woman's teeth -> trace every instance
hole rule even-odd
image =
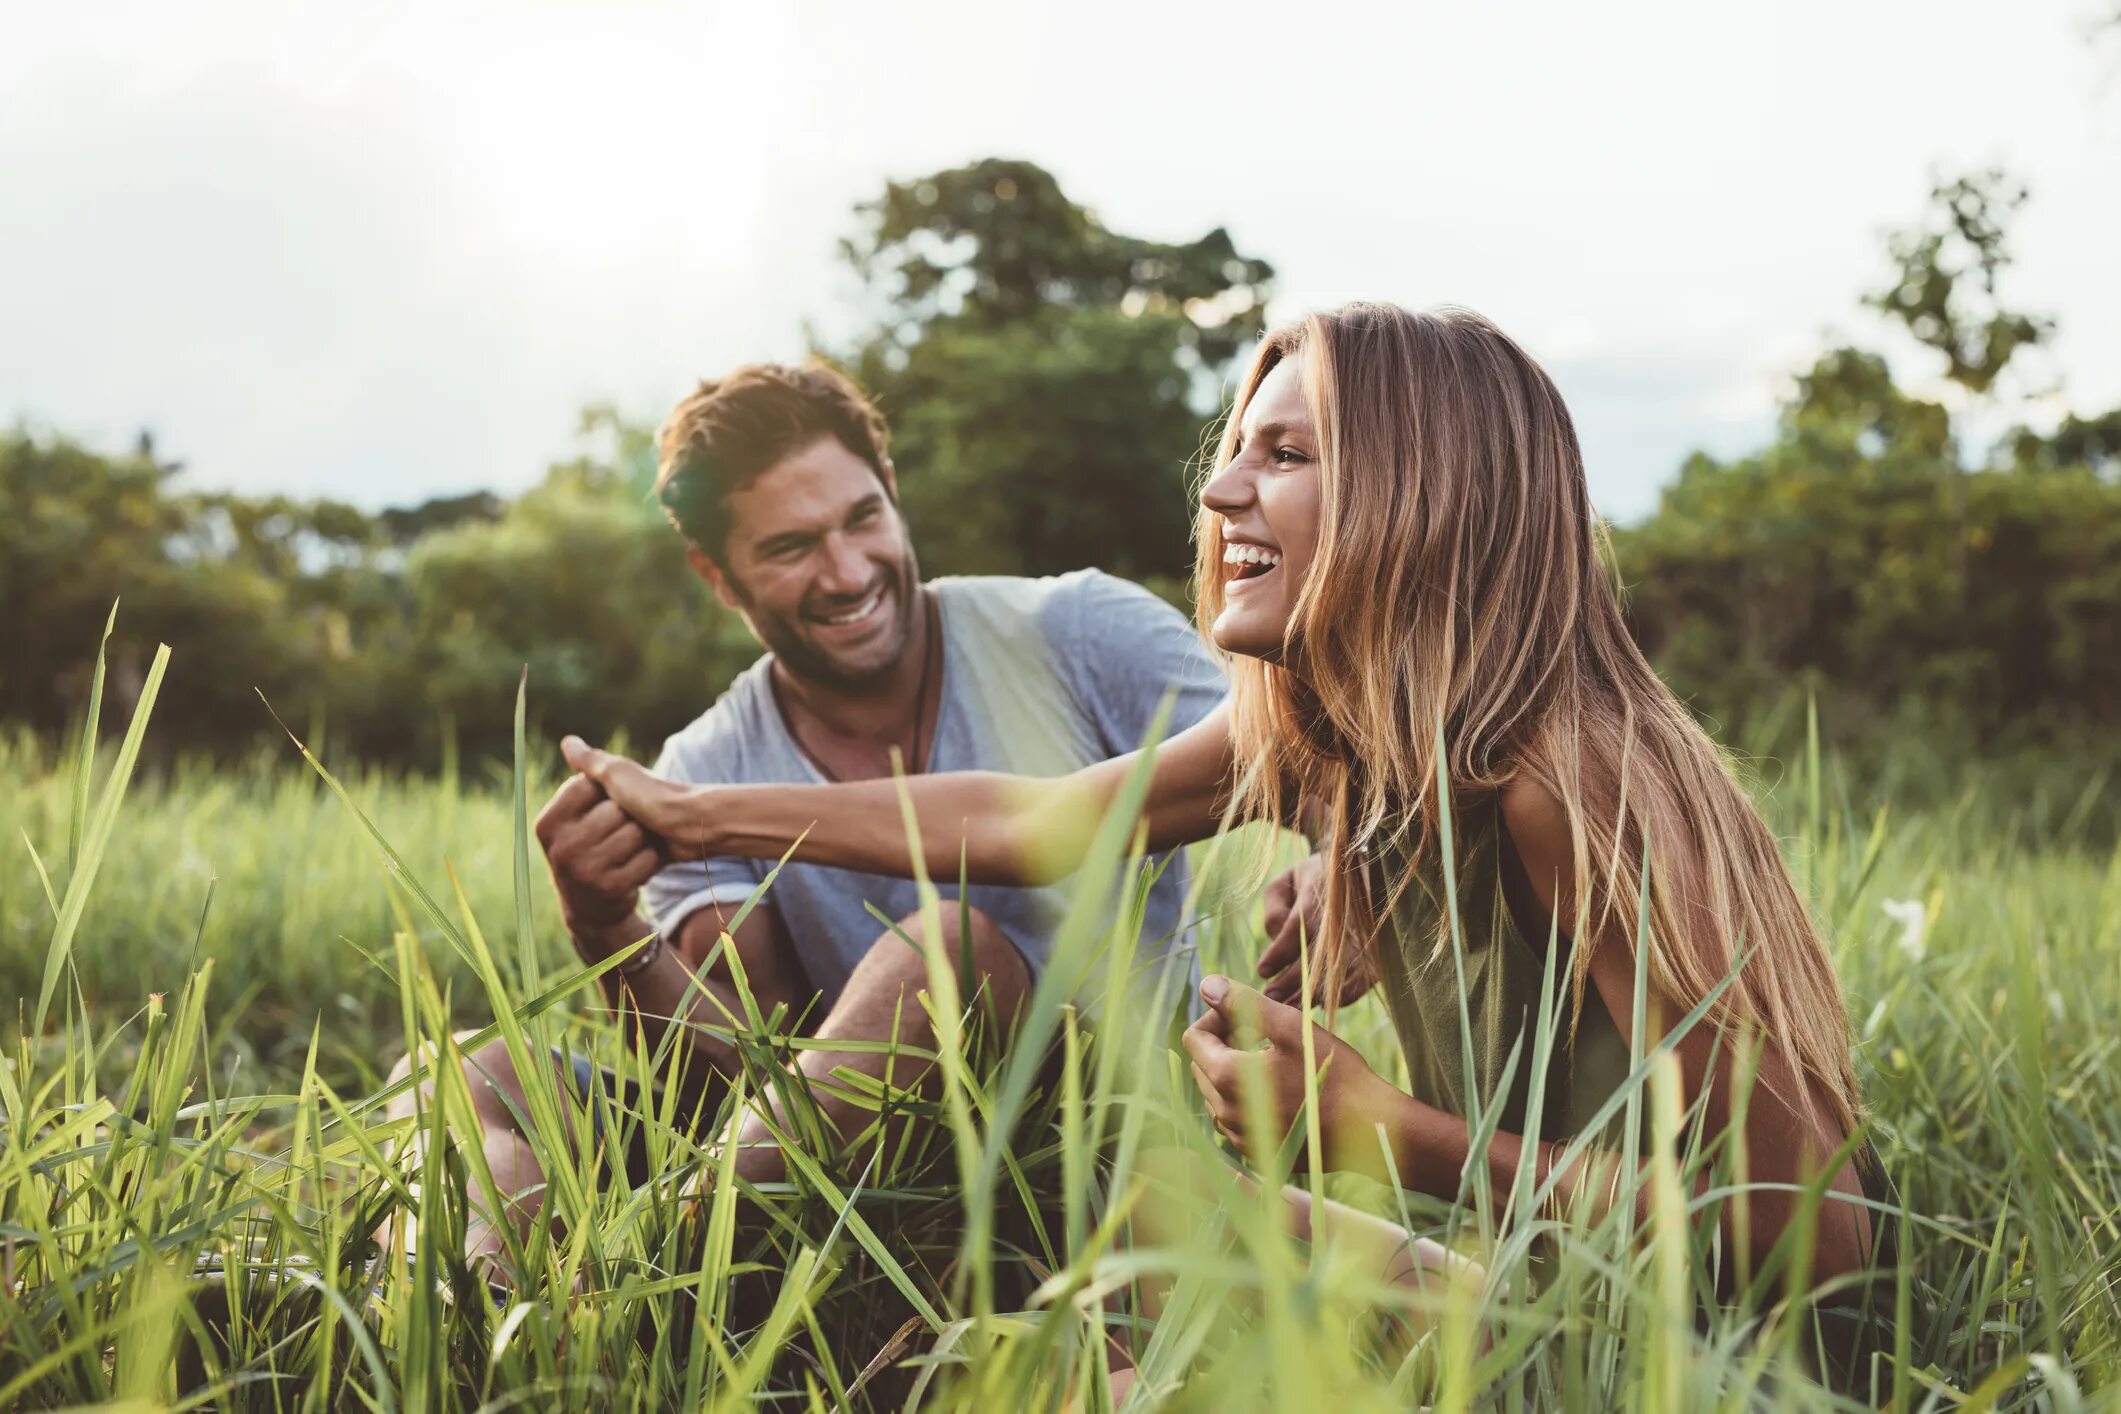
[[[819,615],[819,621],[830,626],[850,626],[866,618],[881,605],[886,593],[886,588],[881,586],[868,597],[847,611],[834,615]]]
[[[1226,566],[1232,567],[1232,578],[1239,579],[1255,577],[1277,567],[1281,559],[1280,552],[1255,545],[1226,543],[1223,559]]]

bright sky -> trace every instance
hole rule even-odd
[[[1011,5],[425,3],[415,4],[95,4],[17,8],[0,48],[0,416],[118,449],[145,425],[195,483],[338,497],[372,507],[483,486],[518,490],[573,450],[577,409],[599,399],[652,421],[698,376],[750,358],[799,354],[805,319],[829,329],[847,305],[834,244],[881,183],[995,153],[1042,162],[1117,230],[1187,239],[1217,224],[1280,268],[1279,316],[1353,296],[1468,304],[1494,317],[1549,364],[1579,418],[1598,503],[1620,519],[1642,514],[1689,448],[1742,451],[1765,436],[1779,384],[1835,330],[1876,341],[1855,299],[1883,277],[1881,230],[1919,215],[1932,171],[2001,161],[2032,184],[2007,296],[2062,321],[2043,416],[2121,404],[2121,35],[2090,40],[2095,0],[1585,4]]]

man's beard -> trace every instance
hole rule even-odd
[[[762,614],[740,584],[734,585],[747,609],[755,632],[787,672],[798,679],[846,692],[859,693],[876,687],[893,672],[910,641],[915,614],[921,609],[917,563],[910,547],[869,592],[881,586],[892,599],[894,620],[890,651],[875,662],[851,668],[810,637],[802,609],[793,616]],[[866,643],[860,649],[864,660],[878,651],[875,643]]]

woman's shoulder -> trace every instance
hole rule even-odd
[[[1500,789],[1498,805],[1501,824],[1543,907],[1552,910],[1562,882],[1570,879],[1575,863],[1569,814],[1563,802],[1547,785],[1521,770]]]

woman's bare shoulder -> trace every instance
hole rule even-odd
[[[1520,770],[1501,790],[1499,803],[1502,822],[1536,892],[1550,910],[1558,897],[1567,896],[1573,872],[1574,856],[1569,816],[1563,802],[1544,784]]]
[[[1570,838],[1569,816],[1561,800],[1545,784],[1520,771],[1500,791],[1500,806],[1504,822],[1520,852],[1537,845],[1558,846],[1566,853]]]

